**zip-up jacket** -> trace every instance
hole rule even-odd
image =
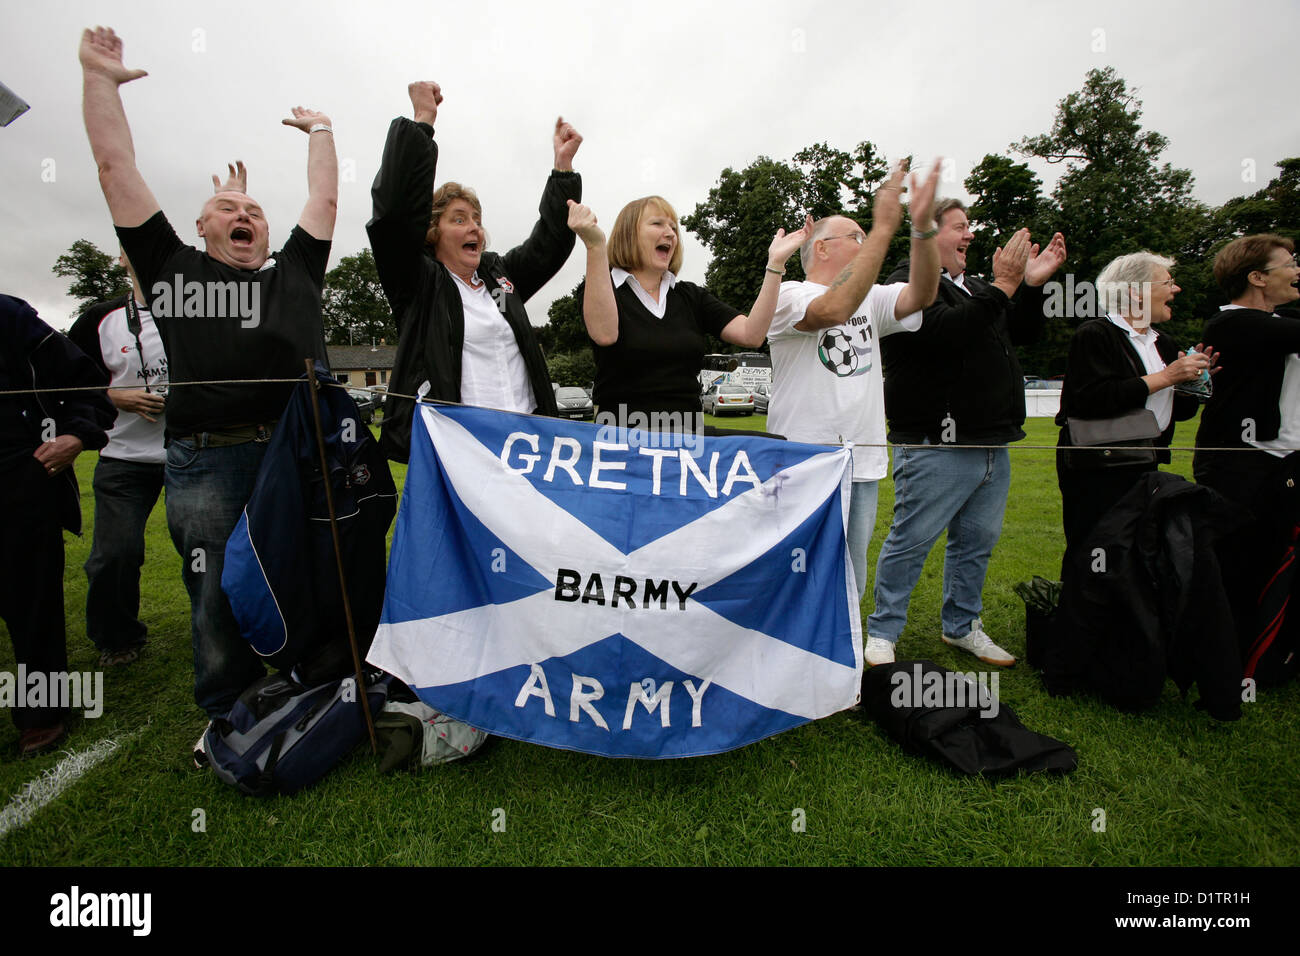
[[[414,403],[392,393],[414,394],[427,380],[430,399],[459,402],[461,397],[461,363],[464,340],[464,308],[451,274],[425,245],[431,217],[437,155],[432,126],[400,117],[391,123],[379,172],[372,187],[373,219],[366,225],[379,276],[397,323],[399,342],[385,407],[381,446],[390,459],[407,462]],[[567,225],[567,199],[581,199],[581,177],[575,172],[552,171],[539,206],[540,217],[527,240],[504,254],[482,252],[478,273],[514,333],[537,404],[536,413],[554,416],[557,408],[545,359],[523,304],[556,274],[570,255],[576,238]]]
[[[275,666],[286,671],[318,655],[327,645],[347,645],[347,631],[308,387],[305,381],[297,384],[269,443],[250,498],[227,544],[221,583],[244,638]],[[362,420],[355,402],[317,362],[321,424],[353,622],[363,658],[379,622],[385,587],[386,534],[396,509],[397,495],[389,466]]]
[[[32,454],[45,438],[45,421],[54,420],[56,435],[70,434],[79,438],[85,450],[100,450],[107,444],[107,433],[117,413],[102,389],[102,375],[93,362],[67,338],[44,322],[26,301],[0,294],[0,391],[87,386],[87,391],[16,395],[12,400],[28,436],[18,447],[0,448],[0,459]],[[80,495],[74,469],[69,468],[47,480],[57,482],[60,521],[63,527],[79,535],[81,527]],[[23,471],[22,479],[39,480],[29,468]]]
[[[1036,341],[1044,323],[1042,289],[1022,285],[1012,300],[998,288],[967,273],[964,280],[969,296],[943,275],[935,302],[924,310],[921,328],[911,334],[890,336],[880,341],[885,377],[884,394],[890,441],[905,443],[948,441],[963,444],[1004,444],[1024,438],[1025,405],[1023,375],[1014,347]],[[887,281],[907,282],[909,264],[905,259]]]

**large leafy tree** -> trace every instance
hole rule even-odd
[[[1159,161],[1169,142],[1162,134],[1141,128],[1141,102],[1113,68],[1089,70],[1083,88],[1060,99],[1051,132],[1023,138],[1012,147],[1021,153],[1067,167],[1052,193],[1048,218],[1065,234],[1070,255],[1064,272],[1073,274],[1076,283],[1093,280],[1113,257],[1145,249],[1180,260],[1175,276],[1184,290],[1174,305],[1176,317],[1163,330],[1191,344],[1199,337],[1200,316],[1204,311],[1208,288],[1203,261],[1203,237],[1210,220],[1210,209],[1191,198],[1192,173]],[[1071,330],[1081,319],[1075,317],[1064,320]]]
[[[1060,99],[1051,132],[1022,139],[1014,147],[1018,152],[1068,167],[1052,193],[1055,215],[1070,249],[1070,270],[1090,279],[1113,257],[1142,249],[1176,255],[1202,222],[1204,212],[1190,197],[1192,172],[1158,162],[1168,143],[1166,136],[1141,128],[1141,102],[1112,67],[1088,71],[1083,89]]]
[[[590,338],[587,333],[581,310],[582,282],[568,294],[553,301],[548,311],[548,322],[537,329],[538,338],[547,359],[548,370],[554,383],[567,386],[590,386],[595,376],[595,367]]]
[[[102,251],[91,240],[79,239],[70,246],[67,252],[57,258],[52,270],[57,276],[72,279],[68,291],[69,295],[79,299],[77,310],[81,311],[93,304],[127,294],[132,289],[128,273],[118,262],[116,257]]]
[[[870,229],[870,193],[887,176],[887,164],[871,142],[862,142],[850,153],[819,143],[800,150],[789,163],[761,156],[742,170],[724,169],[706,199],[682,219],[682,225],[694,232],[713,255],[706,272],[706,284],[712,293],[740,310],[746,310],[755,299],[762,284],[767,249],[777,228],[798,229],[807,213],[817,219],[836,214],[848,215]],[[803,279],[803,273],[796,255],[787,266],[787,279]]]
[[[397,342],[397,331],[394,319],[378,276],[372,252],[364,247],[359,254],[342,258],[336,267],[326,275],[322,307],[326,341],[334,345],[393,343]]]

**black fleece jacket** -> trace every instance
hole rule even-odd
[[[380,169],[372,187],[373,217],[366,226],[379,275],[398,327],[399,341],[385,412],[381,443],[388,458],[405,462],[408,458],[414,402],[391,393],[415,394],[423,382],[430,382],[429,398],[459,403],[461,396],[461,362],[464,339],[464,309],[451,275],[426,246],[438,151],[431,126],[400,117],[391,123]],[[575,172],[553,171],[545,186],[539,209],[540,217],[527,240],[502,255],[484,251],[478,271],[514,332],[541,415],[556,415],[554,395],[544,357],[523,304],[557,273],[569,256],[576,238],[567,225],[567,199],[581,199],[581,177]]]
[[[906,443],[941,442],[945,436],[959,444],[1003,444],[1022,439],[1025,414],[1023,374],[1013,346],[1036,341],[1044,322],[1042,289],[1022,286],[1011,300],[1000,289],[967,273],[964,282],[972,294],[963,293],[946,275],[941,279],[936,301],[924,310],[921,328],[912,334],[891,336],[881,340],[885,382],[884,391],[890,441]],[[888,283],[907,281],[909,262],[905,259],[889,277]]]

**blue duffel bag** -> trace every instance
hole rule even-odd
[[[227,717],[214,719],[203,737],[206,761],[218,778],[252,796],[291,794],[315,783],[341,762],[350,751],[368,737],[365,721],[358,702],[354,676],[308,688],[290,676],[277,673],[261,678],[243,692]],[[383,709],[393,677],[380,670],[365,671],[366,697],[373,716]]]

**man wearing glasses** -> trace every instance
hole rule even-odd
[[[944,271],[936,301],[925,309],[920,329],[912,335],[891,337],[881,346],[886,365],[885,398],[890,441],[906,445],[980,445],[984,448],[896,448],[894,458],[895,508],[892,527],[879,555],[874,594],[876,607],[869,619],[866,658],[871,665],[893,662],[895,645],[905,625],[910,597],[930,551],[944,530],[948,533],[943,577],[942,640],[991,664],[1009,666],[1016,661],[981,630],[982,590],[990,555],[999,537],[1011,479],[1007,443],[1025,438],[1023,376],[1013,346],[1037,339],[1044,321],[1042,286],[1066,259],[1065,241],[1059,232],[1041,252],[1022,228],[994,253],[992,284],[966,274],[966,252],[973,237],[963,203],[948,198],[934,205],[938,252]]]
[[[807,282],[783,282],[769,334],[773,371],[768,430],[800,442],[835,444],[854,441],[852,491],[846,536],[860,601],[866,589],[866,555],[876,516],[878,482],[887,470],[882,374],[875,340],[900,331],[913,331],[921,325],[921,309],[934,300],[939,280],[939,260],[935,245],[931,211],[940,168],[938,161],[913,196],[912,264],[907,282],[884,286],[875,283],[890,241],[902,219],[900,196],[906,163],[899,163],[875,197],[870,235],[849,217],[831,216],[816,222],[800,253]]]

